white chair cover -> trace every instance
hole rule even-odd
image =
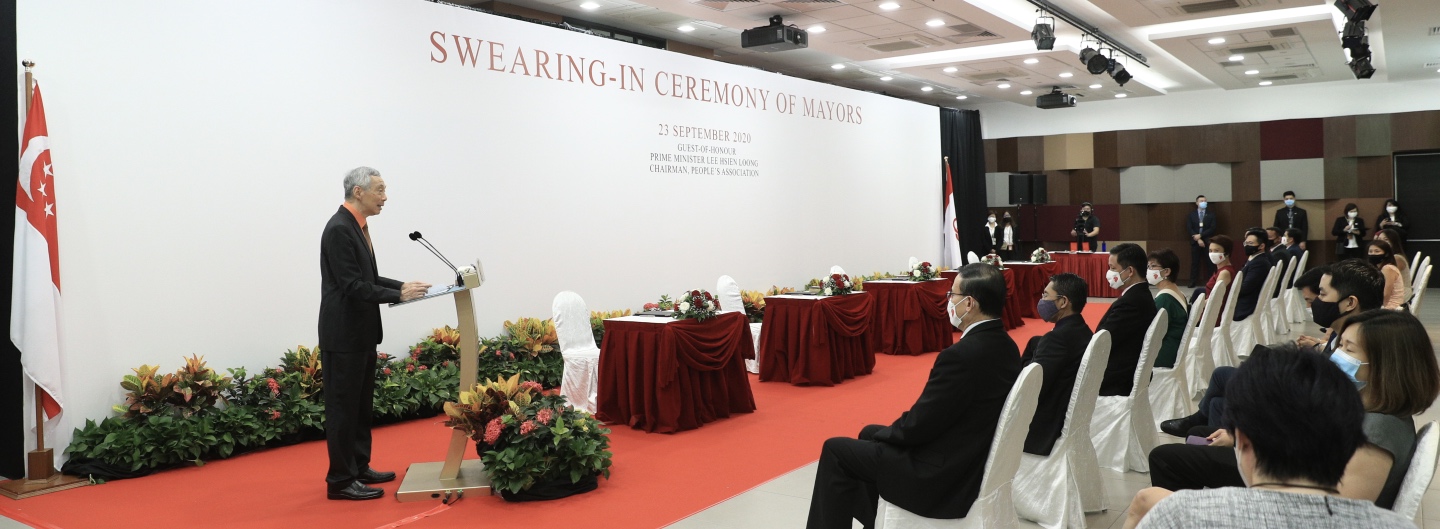
[[[1303,324],[1311,319],[1307,311],[1307,305],[1304,300],[1303,295],[1298,288],[1291,288],[1287,290],[1290,297],[1290,303],[1287,312],[1290,323],[1297,324]],[[1296,279],[1306,271],[1309,253],[1307,250],[1300,257],[1295,273],[1294,278]]]
[[[1436,472],[1437,456],[1440,456],[1440,435],[1436,431],[1437,423],[1432,421],[1421,428],[1417,435],[1414,452],[1402,482],[1392,509],[1395,513],[1413,520],[1417,515],[1423,498]]]
[[[755,358],[745,360],[746,370],[752,373],[758,374],[760,366],[761,342],[762,323],[749,323],[754,344]]]
[[[1290,332],[1287,303],[1289,302],[1287,285],[1291,283],[1299,259],[1291,258],[1288,263],[1274,288],[1270,292],[1279,291],[1279,295],[1269,300],[1267,319],[1271,333],[1266,343],[1275,343],[1279,341],[1276,336],[1288,336]]]
[[[1423,264],[1422,261],[1422,252],[1417,251],[1409,262],[1411,266],[1412,282],[1419,279],[1419,265]]]
[[[1149,392],[1153,362],[1162,344],[1168,325],[1168,313],[1160,309],[1156,315],[1146,333],[1129,396],[1098,396],[1091,424],[1091,436],[1100,466],[1122,472],[1127,469],[1139,472],[1148,472],[1148,455],[1155,445],[1156,420],[1151,408]]]
[[[1192,340],[1191,355],[1195,369],[1187,374],[1187,379],[1192,382],[1191,387],[1194,398],[1199,398],[1208,387],[1209,378],[1215,367],[1214,342],[1213,338],[1217,329],[1215,322],[1221,315],[1229,285],[1227,281],[1218,281],[1213,292],[1209,292],[1203,313]]]
[[[1427,265],[1421,275],[1415,286],[1415,294],[1410,306],[1410,310],[1412,314],[1419,315],[1424,293],[1428,287],[1428,283],[1431,277],[1433,266]]]
[[[1098,464],[1089,430],[1099,389],[1109,357],[1112,340],[1108,331],[1102,330],[1095,333],[1082,358],[1067,410],[1064,427],[1049,457],[1023,453],[1015,479],[1013,498],[1019,518],[1034,521],[1048,529],[1058,529],[1062,527],[1083,529],[1085,525],[1084,512],[1106,511],[1104,483],[1100,476]]]
[[[573,407],[593,414],[596,410],[600,350],[596,345],[590,325],[590,314],[580,295],[570,291],[563,291],[555,297],[552,306],[552,314],[564,364],[562,376],[561,393]]]
[[[1018,527],[1018,521],[1012,499],[1012,482],[1019,466],[1023,445],[1038,402],[1038,396],[1042,383],[1042,366],[1032,363],[1023,369],[1013,386],[1005,402],[985,465],[979,496],[972,505],[966,517],[958,519],[938,519],[926,518],[906,511],[880,498],[874,528],[879,529],[991,529],[1009,529]]]
[[[830,270],[830,274],[845,274],[845,270],[838,265],[833,265]]]
[[[1266,338],[1265,329],[1266,325],[1267,289],[1273,286],[1275,279],[1278,275],[1275,271],[1276,266],[1266,271],[1260,292],[1257,297],[1254,312],[1243,320],[1234,322],[1230,333],[1232,355],[1235,359],[1234,365],[1238,365],[1240,357],[1246,357],[1256,344],[1261,342],[1270,343]],[[1240,288],[1236,288],[1231,297],[1238,297]],[[1238,281],[1234,284],[1244,286]]]
[[[1243,282],[1243,271],[1236,271],[1227,296],[1221,299],[1225,300],[1220,317],[1220,325],[1214,329],[1211,341],[1211,351],[1215,367],[1239,365],[1233,349],[1232,322],[1235,308]]]
[[[739,285],[731,276],[723,275],[717,279],[717,285],[714,294],[719,302],[721,311],[744,311],[743,299]],[[755,323],[751,324],[752,337],[755,343],[756,359],[745,359],[746,370],[755,373],[759,373],[759,329],[761,324]]]
[[[1193,402],[1186,377],[1191,371],[1190,365],[1196,355],[1190,354],[1190,345],[1196,324],[1203,312],[1205,294],[1202,293],[1190,308],[1175,360],[1174,367],[1170,368],[1154,367],[1152,373],[1153,377],[1150,384],[1150,402],[1155,421],[1155,431],[1159,431],[1159,423],[1169,419],[1189,416],[1196,411],[1196,404]]]
[[[966,264],[981,262],[979,256],[973,251],[969,251],[967,254],[967,259]]]
[[[922,261],[913,256],[909,258],[908,265],[906,270],[912,270]]]

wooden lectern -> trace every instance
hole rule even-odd
[[[463,460],[469,444],[469,436],[457,430],[452,430],[450,444],[444,461],[436,462],[414,463],[410,465],[396,494],[396,499],[401,502],[410,502],[439,499],[447,503],[462,496],[466,490],[484,489],[488,493],[491,485],[480,460]],[[478,333],[471,290],[483,284],[483,273],[477,260],[475,267],[462,267],[459,271],[457,285],[407,302],[391,304],[392,307],[447,295],[453,296],[458,317],[460,361],[459,391],[469,391],[477,383],[478,359]]]

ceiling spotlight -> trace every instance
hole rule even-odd
[[[1339,10],[1350,20],[1368,20],[1378,6],[1367,0],[1335,0],[1334,5]]]
[[[1020,92],[1021,95],[1029,95],[1033,94],[1033,91],[1029,90],[1025,90]]]
[[[1097,89],[1102,88],[1101,84],[1095,83],[1097,84],[1093,84],[1089,85],[1089,88],[1093,89]]]
[[[963,100],[968,99],[968,96],[964,95],[960,95],[956,96],[957,101],[958,100]]]
[[[1094,48],[1087,45],[1079,52],[1079,58],[1082,65],[1088,65],[1091,59],[1099,55],[1099,52]]]
[[[1226,39],[1222,37],[1216,37],[1208,40],[1208,43],[1214,45],[1222,44],[1226,42]]]
[[[1362,40],[1366,35],[1366,22],[1363,20],[1351,20],[1345,24],[1342,34],[1342,47],[1347,48],[1352,48],[1360,45]]]
[[[1348,65],[1357,79],[1369,79],[1376,72],[1371,63],[1371,57],[1367,56],[1355,59],[1349,62]]]
[[[1269,81],[1263,81],[1257,84],[1259,84],[1259,86],[1269,86],[1273,84],[1273,82]]]
[[[679,31],[684,32],[691,32],[695,30],[696,29],[692,26],[687,24],[688,25],[682,25],[677,28]]]
[[[933,19],[926,22],[926,25],[930,27],[939,27],[945,25],[944,21],[940,19]]]
[[[807,29],[807,32],[812,34],[819,33],[824,33],[827,29],[822,25],[814,25]]]
[[[831,68],[835,70],[841,70],[847,67],[843,64],[836,63],[838,64],[832,64]]]
[[[1039,63],[1039,59],[1033,58],[1029,58],[1022,61],[1026,64],[1031,64],[1031,65]]]
[[[1237,54],[1238,55],[1232,55],[1228,57],[1228,61],[1233,62],[1242,62],[1245,56]]]
[[[1097,75],[1109,71],[1113,66],[1113,59],[1104,55],[1105,47],[1098,51],[1087,48],[1081,52],[1082,60],[1086,66],[1088,72]],[[1085,51],[1091,52],[1087,58]]]
[[[1004,83],[997,85],[997,88],[1003,89],[1007,89],[1011,87],[1011,85],[1007,83]]]
[[[1361,38],[1359,44],[1355,46],[1346,48],[1348,51],[1351,59],[1359,59],[1363,58],[1368,59],[1371,55],[1371,50],[1368,41],[1368,36]]]
[[[1118,93],[1113,97],[1118,98],[1124,98],[1128,97],[1128,94],[1124,93]]]
[[[942,70],[943,72],[948,73],[954,73],[958,71],[958,68],[951,66],[953,67],[947,67]]]
[[[1040,16],[1037,20],[1032,30],[1031,37],[1035,44],[1037,50],[1053,50],[1056,38],[1054,32],[1054,18],[1049,16]]]
[[[1246,75],[1255,75],[1259,73],[1259,70],[1257,70],[1251,69],[1253,70],[1248,70],[1243,73]]]
[[[921,88],[921,91],[925,92],[929,92],[933,90],[933,87],[929,86],[925,86]]]
[[[1073,76],[1073,73],[1069,72],[1063,72],[1059,74],[1059,77],[1064,78],[1068,78]]]
[[[579,8],[592,11],[599,8],[601,6],[597,3],[592,1],[591,2],[587,2],[580,4]]]
[[[1112,59],[1112,66],[1111,77],[1116,81],[1119,86],[1123,86],[1134,77],[1128,72],[1123,64],[1120,64]]]
[[[889,76],[882,76],[884,77],[880,77],[879,80],[884,81],[889,81],[893,79],[893,77]]]
[[[891,10],[895,10],[899,8],[899,4],[895,2],[885,2],[878,6],[880,9],[889,11]]]

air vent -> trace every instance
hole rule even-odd
[[[922,45],[909,41],[899,41],[888,43],[868,45],[866,46],[878,52],[888,53],[909,50],[923,47]]]
[[[962,73],[961,77],[975,84],[984,84],[1003,81],[1008,81],[1012,78],[1021,78],[1026,77],[1027,73],[1013,68],[1006,69],[985,72],[967,73]]]
[[[1439,26],[1429,28],[1428,32],[1428,36],[1440,36],[1440,26]]]
[[[857,43],[877,52],[888,53],[925,48],[941,45],[940,41],[930,38],[912,34],[902,36],[880,39]]]
[[[1291,80],[1300,78],[1296,75],[1279,75],[1277,76],[1270,76],[1262,77],[1263,80],[1272,81]]]
[[[1223,67],[1227,67],[1242,66],[1245,64],[1242,62],[1223,61],[1219,63]]]
[[[736,9],[750,6],[761,2],[758,0],[734,0],[728,1],[706,0],[695,2],[695,4],[715,10],[720,11],[725,11],[729,9]]]
[[[1290,37],[1295,36],[1299,33],[1293,28],[1283,28],[1279,29],[1269,30],[1270,37],[1275,38]]]
[[[1424,64],[1424,68],[1430,69],[1428,68],[1435,68],[1440,67],[1440,62],[1432,62]]]
[[[1209,12],[1227,9],[1232,9],[1240,7],[1239,3],[1235,0],[1215,0],[1211,1],[1189,4],[1181,4],[1180,7],[1188,14],[1204,13]]]
[[[843,3],[839,0],[784,0],[778,3],[786,4],[795,3],[816,3],[839,4]]]
[[[1277,48],[1271,44],[1262,45],[1240,48],[1232,48],[1229,50],[1231,54],[1245,54],[1275,51]]]
[[[950,29],[958,33],[972,35],[987,31],[971,23],[966,23],[964,24],[958,24],[949,26]]]

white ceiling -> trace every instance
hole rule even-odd
[[[1121,88],[1107,74],[1090,75],[1078,59],[1081,32],[1057,20],[1057,42],[1053,51],[1037,51],[1029,36],[1036,9],[1024,0],[820,0],[798,1],[766,0],[501,0],[513,4],[713,49],[718,60],[942,106],[961,107],[1004,101],[1033,107],[1035,97],[1058,85],[1084,101],[1120,97],[1162,97],[1168,93],[1212,89],[1236,90],[1305,83],[1373,83],[1440,78],[1440,0],[1383,0],[1367,25],[1376,73],[1371,80],[1354,80],[1338,35],[1345,21],[1330,0],[1050,0],[1058,6],[1147,57],[1148,67],[1130,59],[1120,60],[1135,78]],[[740,49],[740,31],[765,24],[776,14],[810,32],[808,49],[769,53]],[[587,1],[600,5],[592,11],[579,7]],[[678,27],[689,24],[696,30],[682,33]],[[888,2],[898,5],[893,10],[880,7]]]

